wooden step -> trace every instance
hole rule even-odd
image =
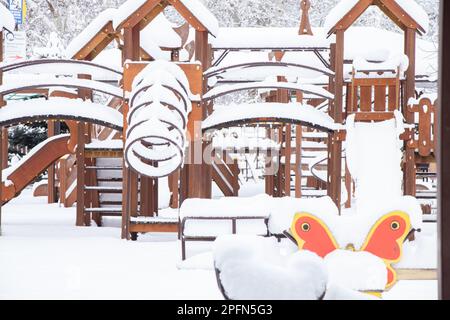
[[[121,186],[86,186],[85,185],[84,190],[89,191],[97,191],[103,193],[122,193],[123,189],[123,187]]]

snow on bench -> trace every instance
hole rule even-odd
[[[268,195],[263,194],[253,197],[227,197],[216,199],[189,199],[185,200],[180,208],[180,219],[182,222],[182,235],[189,237],[216,237],[222,234],[228,234],[233,232],[233,227],[232,222],[234,219],[235,228],[234,233],[241,233],[267,235],[267,226],[264,220],[269,218],[270,212],[267,203],[270,198]]]
[[[244,104],[216,107],[213,113],[202,123],[202,130],[215,129],[225,127],[236,126],[237,122],[247,123],[261,119],[267,122],[267,119],[281,122],[300,123],[307,126],[315,127],[324,131],[331,131],[343,129],[342,125],[335,123],[331,117],[325,113],[318,110],[311,106],[298,103],[256,103],[252,104]]]
[[[90,122],[105,126],[117,130],[121,131],[123,126],[123,117],[120,112],[110,107],[95,103],[84,101],[78,99],[56,98],[44,99],[34,99],[25,101],[9,103],[0,109],[0,125],[5,126],[25,121],[31,121],[39,119],[58,119],[70,119]]]
[[[0,86],[0,95],[5,95],[24,90],[28,89],[39,88],[64,87],[82,88],[97,91],[106,94],[121,98],[123,97],[123,91],[121,88],[113,86],[109,84],[97,81],[85,79],[81,79],[69,77],[63,77],[65,78],[39,79],[33,79],[10,81]]]
[[[285,82],[265,81],[260,82],[255,82],[232,84],[228,84],[215,87],[207,92],[203,97],[203,100],[211,100],[232,92],[254,89],[281,89],[298,90],[316,97],[327,99],[333,99],[334,95],[325,89],[319,86],[314,85],[302,84]]]

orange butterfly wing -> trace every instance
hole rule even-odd
[[[308,250],[317,253],[320,257],[324,257],[329,253],[337,249],[338,246],[334,238],[326,225],[319,219],[311,214],[303,213],[297,213],[295,216],[291,226],[291,232],[294,237],[295,238],[300,249]]]
[[[402,253],[402,245],[411,228],[410,217],[404,212],[398,211],[394,211],[385,215],[376,222],[369,233],[364,244],[361,248],[361,251],[367,251],[383,259],[387,267],[388,271],[387,287],[391,287],[396,282],[396,274],[390,265],[399,261]]]

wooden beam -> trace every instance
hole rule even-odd
[[[104,25],[98,33],[82,48],[71,58],[73,59],[82,60],[86,60],[91,61],[104,49],[115,39],[115,31],[112,25],[112,22],[109,22],[105,25]]]
[[[415,65],[416,57],[415,53],[416,47],[416,33],[415,29],[407,28],[405,32],[405,37],[404,50],[409,59],[409,66],[406,72],[406,79],[404,88],[403,109],[403,113],[406,123],[410,124],[414,124],[415,121],[413,112],[408,109],[408,100],[415,97]],[[416,178],[415,155],[415,150],[409,146],[408,141],[405,141],[405,156],[404,179],[404,191],[405,195],[415,196],[416,192]]]

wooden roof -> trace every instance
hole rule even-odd
[[[119,31],[123,28],[132,28],[139,24],[140,31],[151,22],[151,20],[163,11],[167,6],[171,5],[192,27],[199,31],[205,31],[215,35],[215,31],[207,28],[205,22],[202,22],[202,17],[198,17],[192,12],[189,9],[181,0],[148,0],[126,19],[122,23],[116,27],[116,31]]]
[[[426,33],[424,28],[416,21],[394,0],[360,0],[332,27],[328,31],[329,36],[339,30],[347,30],[370,6],[375,5],[393,21],[398,26],[402,29],[411,28],[422,34]]]

